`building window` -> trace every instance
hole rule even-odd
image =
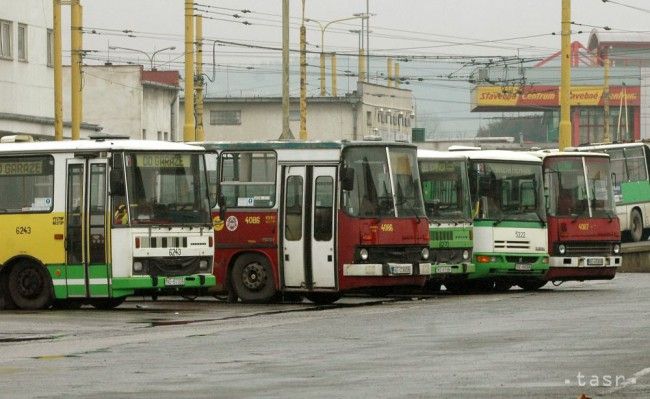
[[[241,125],[241,110],[231,110],[229,111],[210,111],[210,125]]]
[[[289,120],[292,121],[300,121],[300,110],[290,110],[289,116]]]
[[[372,111],[368,111],[366,112],[367,126],[372,126]]]
[[[163,135],[164,141],[169,141],[169,133],[167,132],[163,132]]]
[[[23,24],[18,24],[17,39],[17,57],[19,61],[27,62],[27,49],[28,45],[27,32],[27,25]]]
[[[157,140],[160,141],[163,139],[162,131],[158,131],[157,134]]]
[[[4,20],[0,20],[0,57],[3,58],[12,59],[12,23]]]
[[[47,66],[52,67],[53,65],[54,55],[53,50],[54,52],[54,45],[53,30],[51,29],[47,29]]]

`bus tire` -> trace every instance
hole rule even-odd
[[[509,291],[513,284],[511,282],[502,280],[495,280],[494,288],[493,288],[495,292],[505,292]]]
[[[310,301],[318,305],[326,305],[331,304],[335,302],[341,298],[342,294],[338,292],[311,292],[304,295]]]
[[[1,269],[0,272],[0,310],[13,310],[17,308],[11,297],[9,293],[8,286],[8,273],[4,273]]]
[[[443,283],[443,284],[448,292],[454,294],[464,294],[468,292],[469,288],[467,281],[448,281]]]
[[[539,289],[543,287],[547,282],[548,281],[540,280],[529,280],[525,281],[521,281],[516,284],[525,291],[534,291]]]
[[[117,297],[113,298],[109,298],[93,299],[88,303],[96,309],[103,310],[111,310],[119,306],[126,301],[126,297]]]
[[[630,237],[633,242],[638,242],[642,240],[644,235],[643,219],[639,210],[635,208],[631,211],[630,216]]]
[[[267,303],[275,297],[276,291],[271,265],[265,257],[257,254],[243,254],[236,259],[231,271],[231,283],[236,295],[245,303]]]
[[[40,265],[29,262],[21,261],[14,265],[9,273],[8,282],[8,289],[11,299],[18,308],[28,310],[35,310],[48,308],[53,300],[53,286],[51,278],[46,268]]]

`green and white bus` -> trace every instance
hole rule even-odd
[[[537,157],[526,153],[495,150],[461,151],[469,160],[469,177],[473,219],[473,262],[476,270],[469,275],[470,288],[504,291],[516,284],[526,290],[538,289],[546,283],[545,275],[549,267],[542,170],[542,161]]]
[[[201,291],[215,285],[215,278],[212,274],[214,243],[203,151],[198,147],[177,143],[120,139],[104,137],[90,140],[0,144],[0,234],[4,243],[0,248],[0,301],[4,306],[25,309],[43,309],[51,305],[64,307],[88,304],[98,308],[112,308],[122,303],[126,297],[137,294],[155,296],[162,293],[182,293],[188,290]]]
[[[650,159],[650,148],[647,142],[636,142],[634,143],[610,144],[583,146],[572,149],[574,150],[606,153],[610,155],[616,211],[620,223],[623,240],[636,241],[646,240],[650,234],[650,175],[649,171]]]
[[[472,221],[468,171],[468,156],[452,152],[445,152],[419,149],[418,154],[418,161],[426,214],[429,220],[430,242],[430,260],[432,264],[431,276],[427,288],[434,290],[439,289],[442,283],[450,291],[456,291],[460,290],[469,274],[476,270],[472,261]]]

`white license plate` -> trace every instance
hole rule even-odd
[[[400,274],[398,275],[405,274],[410,275],[412,272],[412,266],[410,265],[390,265],[390,270],[391,274],[395,274],[393,275]]]
[[[437,268],[437,273],[451,273],[452,271],[452,267],[448,266],[440,266],[438,267]]]
[[[183,286],[185,283],[185,278],[183,277],[167,277],[166,280],[166,286]]]
[[[604,259],[602,258],[587,258],[586,263],[589,266],[603,266],[604,264]]]
[[[532,269],[532,265],[530,264],[516,264],[515,266],[515,270],[522,271],[531,271]]]

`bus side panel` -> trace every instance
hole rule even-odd
[[[64,235],[64,213],[56,213],[42,214],[26,214],[4,215],[0,227],[0,235],[3,241],[0,247],[0,264],[4,264],[10,259],[21,255],[25,255],[36,259],[45,265],[65,262]]]
[[[278,214],[276,209],[270,209],[266,211],[226,211],[225,220],[221,220],[217,211],[212,213],[215,239],[214,273],[217,279],[217,285],[226,290],[227,273],[235,255],[242,252],[257,252],[265,254],[269,258],[273,272],[276,288],[279,287],[279,271],[277,262],[278,238]]]

